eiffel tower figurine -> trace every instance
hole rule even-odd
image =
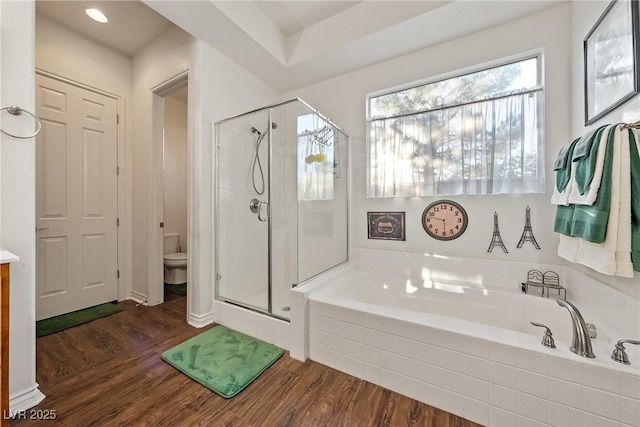
[[[530,208],[528,205],[526,208],[526,219],[524,229],[522,235],[518,244],[517,243],[517,248],[521,248],[526,241],[530,241],[536,249],[540,250],[540,247],[537,242],[533,234],[531,225],[530,220]]]
[[[501,238],[500,232],[498,226],[498,216],[497,212],[494,212],[494,229],[493,233],[492,240],[488,249],[487,252],[492,252],[495,246],[498,245],[503,249],[504,253],[508,253],[508,251],[503,242]]]

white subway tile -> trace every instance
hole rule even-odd
[[[464,358],[464,374],[483,380],[488,381],[489,379],[489,367],[491,362],[485,359],[473,356],[465,355]]]
[[[381,365],[380,364],[380,352],[373,347],[353,341],[350,341],[347,348],[347,355],[352,358],[367,363],[377,366]]]
[[[523,392],[529,394],[545,399],[548,397],[548,376],[538,374],[520,369],[518,371],[518,390]]]
[[[640,427],[640,400],[623,397],[621,399],[621,420],[622,422],[635,427]]]
[[[468,398],[464,398],[464,412],[463,417],[473,422],[477,423],[481,425],[488,425],[489,421],[489,405],[483,402]]]
[[[443,349],[440,352],[439,366],[456,372],[463,373],[464,371],[464,354],[459,352]]]
[[[466,341],[468,338],[462,335],[444,331],[442,331],[440,335],[440,346],[453,351],[464,352],[465,350]]]
[[[440,407],[440,388],[429,383],[419,382],[418,385],[418,400],[431,406]]]
[[[507,411],[501,408],[494,406],[490,406],[489,411],[489,421],[488,425],[496,427],[512,427],[517,425],[517,414],[513,412]]]
[[[418,362],[418,368],[416,376],[420,381],[428,383],[434,386],[440,386],[441,368],[427,363]]]
[[[618,427],[621,425],[619,421],[613,420],[596,415],[588,412],[583,412],[583,427]]]
[[[557,378],[576,383],[582,383],[582,364],[564,359],[553,357],[549,357],[548,362],[548,373],[550,377]]]
[[[527,416],[518,415],[517,424],[518,427],[546,427],[547,423],[540,422],[536,420],[526,417]]]
[[[441,389],[439,397],[440,403],[440,408],[446,411],[460,416],[464,416],[464,397],[463,395],[452,392],[445,389]]]
[[[519,368],[545,375],[548,373],[548,356],[528,350],[518,349],[517,364]]]
[[[490,404],[512,412],[517,412],[517,395],[515,390],[507,388],[494,384],[489,384],[489,402]]]
[[[465,376],[457,372],[451,371],[445,369],[441,369],[439,382],[441,387],[450,391],[463,395],[464,393],[464,382]]]
[[[582,409],[582,386],[578,384],[553,378],[549,378],[549,400],[562,405],[566,405],[578,409]]]
[[[383,350],[379,350],[379,361],[381,367],[399,374],[411,377],[415,377],[418,371],[419,361],[402,356],[389,352]]]
[[[475,378],[467,376],[464,376],[464,394],[468,397],[479,401],[485,403],[489,403],[489,383],[486,381],[479,380]]]
[[[419,361],[430,363],[435,365],[439,364],[441,355],[441,351],[443,351],[441,348],[433,345],[423,343],[419,343]]]
[[[583,366],[583,385],[598,389],[601,389],[612,393],[621,394],[621,380],[622,374],[619,372],[587,365]]]
[[[497,362],[504,364],[513,366],[517,366],[517,349],[514,347],[504,345],[495,343],[491,343],[489,347],[489,355],[491,360]]]
[[[518,410],[518,414],[532,419],[539,422],[546,424],[548,420],[548,401],[525,393],[517,392]]]
[[[621,399],[620,395],[587,387],[583,387],[583,407],[585,411],[604,417],[615,420],[619,420],[621,408]]]
[[[349,351],[350,340],[334,335],[330,343],[330,350],[343,354],[347,354]]]
[[[489,342],[485,340],[467,337],[464,342],[464,353],[482,358],[487,359],[489,358]]]
[[[433,345],[440,345],[441,341],[441,337],[442,331],[438,329],[427,327],[421,327],[417,338],[419,341]]]
[[[633,375],[623,374],[621,378],[621,391],[624,396],[636,399],[640,399],[640,376]]]
[[[491,362],[489,369],[489,381],[496,384],[513,389],[517,389],[517,368],[510,366],[504,365],[499,363]]]
[[[388,351],[393,352],[419,361],[419,342],[405,338],[384,333],[380,333],[381,338],[378,347]]]
[[[550,400],[549,402],[548,415],[548,424],[552,426],[563,427],[579,427],[583,425],[582,415],[582,411],[575,408],[554,402]]]

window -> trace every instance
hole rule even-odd
[[[542,129],[543,88],[541,84],[540,57],[536,56],[458,76],[367,97],[367,197],[402,197],[438,195],[544,193],[544,163]]]

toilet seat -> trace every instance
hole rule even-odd
[[[164,265],[168,267],[186,267],[187,263],[187,253],[175,253],[173,254],[167,254],[163,256],[164,261]]]

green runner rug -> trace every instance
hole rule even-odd
[[[247,386],[278,359],[285,351],[275,346],[219,325],[190,339],[162,353],[161,358],[191,378],[222,396],[226,398],[233,397]]]
[[[114,304],[106,303],[100,305],[57,316],[42,320],[36,322],[36,336],[39,337],[63,330],[69,328],[122,311],[124,309]]]

